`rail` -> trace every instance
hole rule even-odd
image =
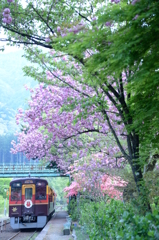
[[[7,240],[12,240],[13,239],[22,232],[20,230],[19,232],[15,234],[11,237]]]

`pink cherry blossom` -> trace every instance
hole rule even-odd
[[[116,4],[120,2],[120,0],[111,0],[112,3],[116,3]]]
[[[48,37],[46,37],[45,40],[45,42],[50,42],[52,40]]]
[[[133,19],[134,20],[136,20],[139,16],[137,13]]]
[[[10,16],[6,18],[3,18],[2,20],[3,22],[9,24],[12,22],[12,18]]]
[[[7,13],[3,12],[3,16],[6,18],[8,18],[10,15],[10,13]]]
[[[69,187],[65,187],[64,190],[64,192],[67,192],[67,196],[65,197],[74,196],[75,195],[76,196],[80,190],[80,185],[76,182],[72,182],[70,186]]]
[[[59,25],[57,28],[57,32],[60,32],[61,31],[61,27]]]
[[[105,26],[110,27],[112,26],[112,23],[111,22],[107,22],[106,21]]]
[[[92,21],[96,21],[98,19],[94,16],[92,19]]]
[[[8,14],[10,13],[10,9],[9,8],[5,8],[3,11],[3,13]]]
[[[130,3],[133,5],[134,5],[141,0],[134,0]]]

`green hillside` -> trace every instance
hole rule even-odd
[[[27,105],[27,99],[28,99],[30,95],[28,91],[24,88],[25,83],[26,84],[31,87],[35,86],[37,83],[32,79],[28,77],[24,76],[24,74],[22,68],[27,65],[29,65],[28,61],[24,58],[22,57],[23,53],[22,49],[17,51],[8,53],[4,51],[0,53],[0,135],[8,133],[12,133],[14,132],[16,128],[15,121],[15,116],[16,112],[19,107],[25,108]]]
[[[18,156],[10,154],[11,142],[15,138],[14,134],[18,128],[15,122],[15,116],[19,107],[23,108],[27,108],[27,100],[29,99],[30,93],[24,88],[24,84],[30,87],[33,87],[38,84],[32,79],[28,77],[24,76],[22,68],[25,66],[31,64],[22,56],[24,51],[20,50],[16,50],[18,51],[10,52],[5,51],[0,53],[0,164],[4,162],[15,162],[18,160]]]

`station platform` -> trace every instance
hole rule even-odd
[[[57,211],[52,217],[51,219],[46,225],[40,233],[35,239],[36,240],[70,240],[74,239],[71,234],[69,235],[63,235],[64,224],[66,223],[66,216],[68,216],[68,213],[65,211]]]

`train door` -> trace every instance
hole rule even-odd
[[[22,186],[22,190],[23,202],[22,215],[34,215],[35,213],[35,185],[33,184],[26,184]]]

